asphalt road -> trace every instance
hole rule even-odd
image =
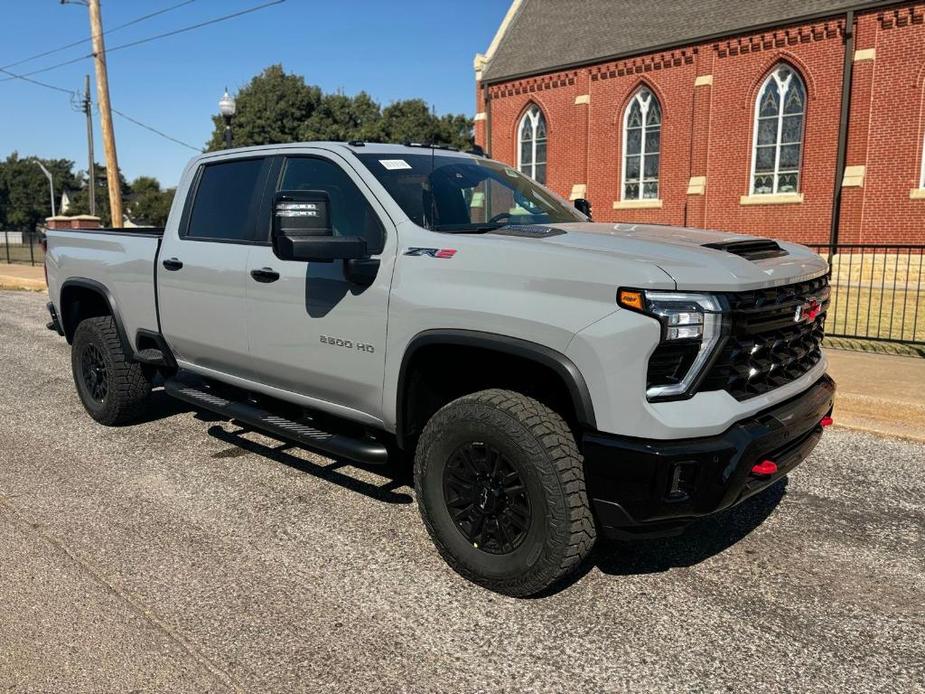
[[[459,691],[925,691],[925,446],[835,429],[790,480],[717,519],[700,522],[679,539],[603,546],[580,577],[549,596],[531,600],[508,599],[474,587],[450,571],[432,550],[405,480],[341,465],[253,434],[236,436],[237,427],[196,414],[159,393],[150,421],[126,428],[104,429],[85,415],[73,390],[66,342],[45,329],[44,295],[0,291],[0,690],[7,691]]]

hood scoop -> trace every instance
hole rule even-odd
[[[703,244],[704,247],[731,253],[750,261],[756,261],[770,258],[774,258],[788,255],[787,251],[780,247],[777,242],[767,239],[756,239],[752,240],[710,243]]]
[[[487,233],[525,238],[545,238],[567,234],[565,230],[555,228],[541,225],[514,225],[497,228]]]

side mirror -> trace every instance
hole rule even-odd
[[[366,239],[355,236],[334,236],[330,218],[330,197],[325,191],[300,191],[281,191],[275,194],[273,203],[272,244],[275,255],[283,260],[326,262],[342,259],[347,260],[368,257]]]
[[[592,207],[590,201],[584,198],[578,198],[574,201],[574,205],[577,210],[582,213],[588,217],[589,221],[593,221],[592,218]]]

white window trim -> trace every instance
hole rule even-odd
[[[803,85],[804,90],[803,119],[800,141],[800,159],[797,166],[797,190],[792,193],[799,193],[802,186],[802,162],[804,153],[807,106],[807,94],[805,82],[793,67],[785,63],[779,63],[771,71],[766,79],[762,82],[755,99],[753,114],[753,133],[751,153],[751,164],[749,180],[749,195],[744,197],[767,195],[790,195],[791,193],[782,193],[778,190],[781,141],[783,129],[784,105],[784,100],[791,81],[795,76]],[[772,79],[777,82],[780,99],[777,118],[777,137],[775,148],[774,169],[771,173],[772,177],[772,193],[758,193],[755,189],[755,178],[756,172],[760,105],[762,96],[767,84]],[[781,67],[786,67],[790,70],[791,74],[783,84],[777,75]]]
[[[518,127],[517,150],[517,170],[536,181],[536,175],[537,159],[536,155],[537,151],[537,127],[541,117],[544,121],[546,120],[540,108],[534,104],[529,107],[521,119]],[[529,166],[530,171],[523,171],[522,155],[523,133],[524,126],[528,119],[531,123],[533,135],[531,142],[531,162]],[[547,137],[543,139],[547,142],[547,160],[548,158],[548,122],[546,123],[547,133]],[[547,166],[547,180],[548,178],[548,165]],[[545,160],[542,164],[547,164]]]
[[[657,194],[655,198],[643,198],[643,192],[645,175],[645,137],[647,129],[646,120],[649,106],[653,100],[659,103],[655,93],[647,87],[639,87],[627,104],[623,114],[622,129],[620,196],[620,201],[653,200],[660,200],[661,186],[660,176],[662,143],[661,138],[661,120],[659,126],[660,137],[659,142],[659,170],[656,180]],[[640,106],[642,121],[640,151],[640,167],[639,188],[637,197],[626,198],[626,173],[628,122],[628,116],[634,102],[638,102]],[[641,97],[642,91],[649,91],[650,98],[644,101]]]
[[[919,190],[925,190],[925,136],[923,136],[922,148],[921,161],[921,166],[919,186]]]

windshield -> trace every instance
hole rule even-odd
[[[510,225],[541,224],[586,221],[585,217],[561,198],[520,173],[501,163],[479,157],[448,156],[428,151],[420,154],[356,154],[361,161],[381,183],[410,219],[420,226],[437,231],[483,231]]]

